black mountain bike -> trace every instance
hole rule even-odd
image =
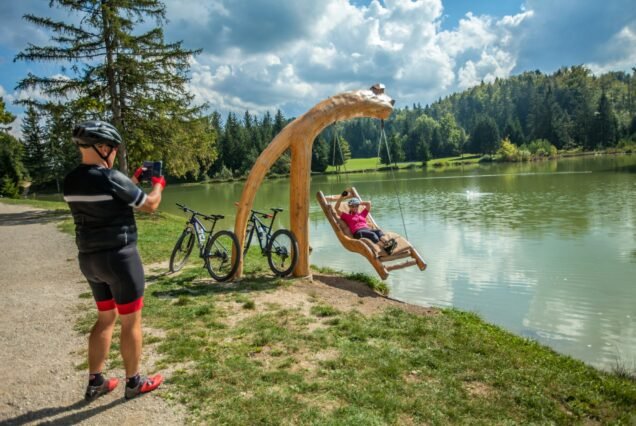
[[[199,250],[199,256],[204,259],[205,266],[212,278],[218,281],[224,281],[233,276],[237,269],[240,261],[239,244],[237,237],[233,232],[224,229],[214,234],[214,229],[217,221],[225,217],[221,215],[205,215],[178,203],[177,206],[185,212],[190,212],[191,216],[187,223],[185,228],[176,243],[171,255],[169,267],[171,272],[179,271],[185,264],[193,249],[196,240]],[[209,232],[198,217],[212,222]],[[232,256],[233,252],[237,253],[233,261]]]
[[[243,255],[247,253],[251,243],[253,235],[256,234],[262,255],[267,257],[270,268],[277,276],[284,277],[290,274],[295,267],[298,261],[298,244],[296,238],[290,230],[284,229],[278,229],[272,235],[272,230],[276,214],[284,210],[279,208],[272,208],[273,214],[251,210],[251,215],[248,222],[246,232],[245,244]],[[269,226],[264,223],[261,219],[271,219]]]

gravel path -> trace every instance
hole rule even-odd
[[[185,424],[185,413],[182,407],[166,402],[154,393],[126,402],[123,398],[124,387],[122,381],[115,391],[89,404],[82,402],[88,372],[76,367],[84,362],[87,339],[73,329],[82,308],[92,304],[91,299],[80,299],[79,294],[88,292],[89,288],[79,270],[76,258],[77,250],[72,237],[57,231],[56,222],[62,217],[53,212],[0,203],[0,425],[44,424],[127,425],[160,424],[164,425]],[[122,369],[107,372],[122,379],[124,375]]]

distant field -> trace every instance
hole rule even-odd
[[[358,158],[348,160],[344,166],[342,166],[340,172],[356,172],[368,170],[370,171],[388,167],[385,165],[380,163],[376,157],[370,158]],[[433,159],[427,162],[427,166],[449,166],[456,162],[468,163],[476,163],[481,156],[472,154],[466,154],[462,157],[457,156]],[[420,167],[422,162],[399,162],[398,167],[403,168]],[[335,173],[337,168],[329,165],[325,173]]]

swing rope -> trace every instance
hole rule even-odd
[[[342,181],[341,177],[340,166],[336,166],[336,146],[338,147],[338,151],[340,155],[342,162],[342,166],[344,170],[345,177],[345,181],[348,182],[348,176],[347,172],[343,153],[339,138],[339,134],[337,125],[337,121],[333,123],[333,138],[332,161],[332,166],[336,168],[336,183],[340,186]],[[332,184],[331,192],[334,193]]]
[[[394,167],[391,166],[392,163],[390,150],[384,127],[384,120],[381,120],[381,128],[379,145],[378,150],[378,162],[380,158],[380,149],[382,145],[382,139],[384,139],[385,146],[386,148],[389,167],[391,171],[394,192],[398,203],[402,223],[406,240],[409,240],[401,202],[397,188],[396,181],[395,172]],[[396,162],[392,164],[394,164],[396,170],[398,166]]]

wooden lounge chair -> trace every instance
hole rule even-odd
[[[367,238],[355,239],[351,233],[347,225],[338,215],[335,209],[335,204],[341,195],[333,195],[325,196],[322,191],[318,191],[317,198],[319,203],[328,220],[341,243],[348,250],[360,254],[368,260],[383,280],[387,278],[390,271],[417,265],[420,270],[425,270],[427,265],[412,245],[403,237],[393,232],[385,232],[388,238],[396,239],[397,245],[390,255],[384,250],[381,244],[376,244]],[[368,226],[373,229],[379,229],[371,214],[367,216]],[[347,202],[342,202],[339,209],[343,212],[348,212]],[[350,191],[354,196],[360,198],[355,188],[351,187]],[[400,263],[394,261],[408,259]]]

